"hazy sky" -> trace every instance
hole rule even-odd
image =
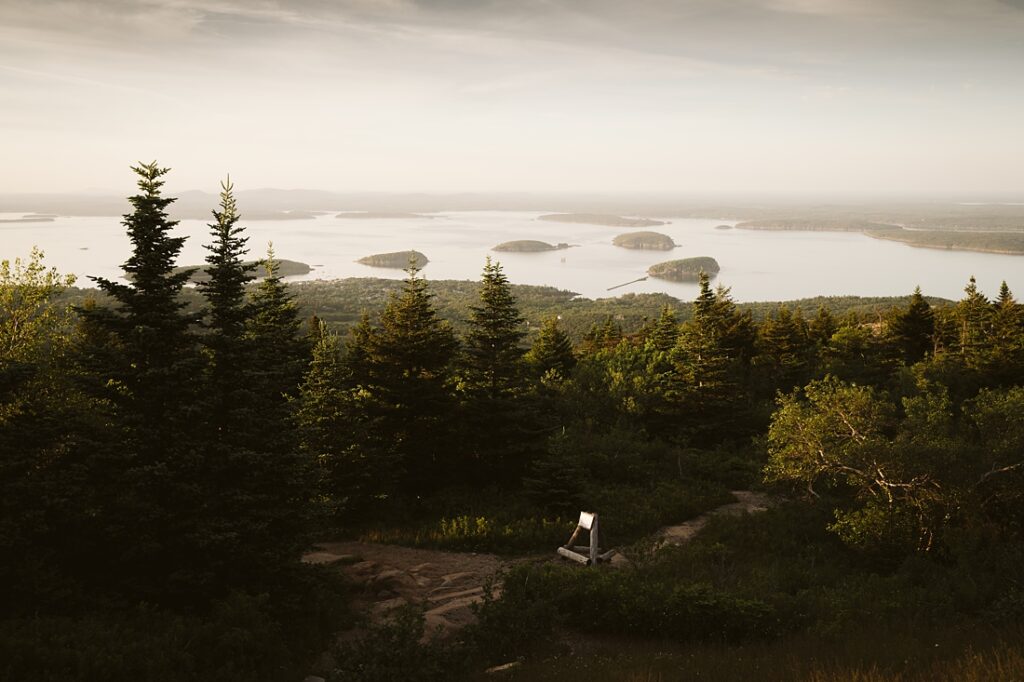
[[[0,0],[0,192],[108,190],[121,194],[132,187],[128,163],[155,158],[174,169],[170,187],[216,190],[218,179],[229,170],[238,186],[390,191],[809,192],[1024,192],[1024,0],[281,0]]]

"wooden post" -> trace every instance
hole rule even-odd
[[[601,561],[607,561],[615,551],[609,551],[602,554],[600,550],[599,519],[597,513],[587,512],[581,512],[579,521],[568,542],[556,550],[559,555],[585,565],[595,565]],[[573,545],[582,530],[588,530],[590,535],[589,545]]]
[[[594,513],[593,521],[590,530],[590,549],[589,553],[590,563],[592,565],[596,564],[598,560],[599,542],[599,524],[598,515]]]
[[[584,565],[591,565],[591,559],[564,547],[559,547],[557,551],[559,555],[572,560],[583,564]]]

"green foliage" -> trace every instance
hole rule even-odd
[[[735,597],[701,584],[673,584],[663,581],[646,580],[632,571],[599,570],[585,571],[565,564],[546,564],[534,566],[525,565],[514,568],[505,579],[503,599],[543,602],[562,615],[567,625],[588,632],[653,636],[681,640],[709,639],[734,640],[771,634],[770,606],[758,600]]]
[[[205,615],[183,614],[143,604],[117,610],[107,609],[74,617],[58,615],[35,615],[0,621],[0,678],[28,682],[61,679],[87,680],[175,682],[185,679],[273,682],[300,679],[306,672],[309,659],[325,646],[332,632],[340,625],[339,590],[319,581],[320,587],[307,593],[302,602],[291,607],[269,597],[236,592],[212,603]]]
[[[389,443],[388,457],[400,468],[401,480],[408,489],[422,489],[442,475],[452,463],[452,415],[454,404],[451,382],[451,368],[458,346],[452,327],[440,319],[432,304],[425,280],[420,277],[415,266],[411,264],[401,293],[390,298],[373,333],[366,336],[361,352],[365,353],[366,391],[368,395],[366,418],[377,419],[381,432]]]
[[[917,394],[902,398],[902,418],[887,397],[877,391],[828,378],[804,388],[805,401],[796,393],[781,398],[769,432],[769,463],[765,470],[767,480],[803,483],[814,496],[816,483],[842,484],[852,490],[854,503],[836,509],[836,523],[831,527],[851,544],[867,547],[911,547],[930,552],[938,535],[949,526],[972,523],[989,505],[1000,510],[1002,526],[1010,531],[1019,521],[1019,477],[1024,466],[1019,454],[1024,444],[1024,430],[1017,427],[1017,412],[1024,404],[1019,390],[981,392],[976,399],[962,405],[962,419],[955,419],[954,406],[944,386],[922,381]]]
[[[536,340],[526,356],[526,360],[538,376],[547,376],[563,378],[568,378],[576,364],[576,359],[573,351],[572,344],[568,337],[560,328],[557,317],[550,317],[545,319],[541,327]]]
[[[475,465],[484,480],[493,480],[521,475],[538,443],[538,432],[533,426],[533,411],[527,401],[522,341],[526,334],[524,321],[507,279],[498,264],[487,258],[481,282],[479,304],[470,308],[469,326],[463,342],[463,368],[460,382],[461,396],[461,427],[469,461]]]
[[[488,256],[484,269],[480,289],[480,304],[470,308],[469,330],[465,336],[463,347],[466,358],[466,381],[471,392],[481,390],[491,399],[515,389],[521,372],[520,358],[524,354],[519,344],[525,335],[524,320],[519,311],[507,279],[498,263],[493,263]]]
[[[65,341],[70,321],[68,310],[54,304],[54,299],[76,282],[73,275],[61,276],[54,268],[46,269],[43,263],[43,253],[37,249],[33,249],[27,261],[17,258],[12,262],[6,259],[0,261],[0,360],[7,371],[13,363],[36,361],[43,351],[60,352],[60,342]]]
[[[385,680],[400,680],[414,682],[444,681],[454,678],[466,661],[458,659],[454,650],[437,644],[432,645],[423,643],[425,626],[422,614],[411,608],[396,609],[390,620],[369,628],[356,641],[337,646],[333,652],[337,665],[327,678],[333,682],[377,682]]]
[[[931,308],[922,295],[918,286],[913,293],[909,305],[905,308],[896,308],[891,312],[887,330],[891,340],[901,352],[904,360],[908,365],[920,361],[934,348],[935,320]]]

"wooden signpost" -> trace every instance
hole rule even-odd
[[[597,564],[599,562],[608,561],[616,550],[611,550],[601,553],[599,546],[599,521],[597,513],[587,512],[581,512],[579,521],[568,542],[563,546],[558,548],[557,553],[566,558],[588,566]],[[589,531],[590,546],[573,544],[583,529]]]

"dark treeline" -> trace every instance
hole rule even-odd
[[[343,587],[298,559],[317,537],[343,533],[452,547],[505,551],[549,549],[559,543],[579,508],[599,509],[612,541],[621,545],[728,499],[728,489],[766,483],[795,504],[802,529],[810,518],[867,571],[892,571],[910,558],[959,567],[979,588],[970,609],[1014,608],[1012,567],[1020,564],[1024,520],[1024,310],[1006,286],[990,301],[969,281],[961,302],[933,306],[919,292],[884,311],[776,306],[770,311],[740,306],[702,275],[697,299],[683,308],[663,299],[657,313],[621,315],[637,298],[610,300],[583,333],[570,334],[556,312],[584,305],[554,290],[542,290],[549,313],[530,326],[499,264],[488,261],[456,325],[415,268],[355,321],[304,315],[293,290],[275,272],[274,253],[254,267],[229,182],[212,217],[206,281],[190,292],[187,272],[175,268],[183,240],[173,236],[158,165],[138,166],[139,188],[123,221],[134,249],[124,268],[129,284],[96,279],[101,295],[66,306],[71,280],[43,267],[39,253],[0,270],[0,634],[0,669],[9,677],[291,679],[344,623]],[[509,604],[568,599],[582,587],[556,572],[535,577],[528,595],[510,578]],[[695,593],[670,602],[683,609],[697,597],[730,613],[728,632],[764,631],[765,610]],[[329,283],[301,287],[307,308],[330,318]],[[681,578],[664,567],[627,590],[639,594]],[[640,602],[633,617],[608,620],[612,632],[645,618]],[[468,515],[482,519],[471,529],[458,521]],[[624,586],[607,581],[606,600]],[[687,636],[675,620],[668,630]]]

